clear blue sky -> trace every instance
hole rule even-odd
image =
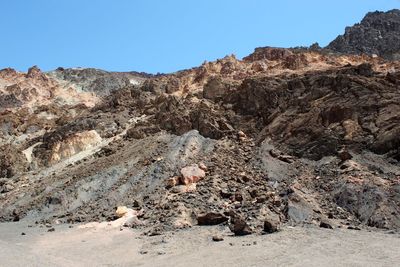
[[[400,8],[400,0],[270,0],[97,0],[0,0],[0,68],[11,67],[24,71],[32,65],[37,65],[44,70],[49,70],[59,67],[92,67],[116,71],[170,72],[199,65],[205,60],[210,61],[232,53],[240,58],[252,52],[256,46],[274,46],[287,47],[311,44],[315,42],[325,45],[339,34],[343,33],[345,26],[359,22],[368,11],[380,10],[385,11],[395,8]]]

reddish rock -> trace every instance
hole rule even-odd
[[[199,168],[206,172],[208,168],[207,167],[203,162],[200,162],[199,164]]]
[[[193,164],[193,165],[188,166],[181,169],[181,175],[182,175],[181,179],[181,183],[185,185],[188,185],[193,183],[197,183],[197,182],[205,177],[205,171],[200,168],[197,164]]]

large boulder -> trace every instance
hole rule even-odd
[[[188,185],[194,183],[196,183],[205,177],[205,171],[200,168],[197,164],[192,164],[192,165],[185,167],[181,169],[181,183],[184,185]]]
[[[197,218],[199,226],[200,225],[217,225],[225,222],[229,219],[225,216],[219,213],[214,212],[210,212],[205,214],[199,215]]]

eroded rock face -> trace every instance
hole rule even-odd
[[[69,69],[60,68],[46,74],[56,80],[61,81],[80,90],[87,92],[94,92],[96,95],[101,96],[109,95],[113,91],[132,85],[139,85],[144,82],[147,78],[152,76],[146,73],[130,72],[109,72],[97,69],[89,68],[71,68]]]
[[[61,160],[66,159],[78,153],[86,150],[100,143],[102,139],[99,135],[94,129],[90,131],[76,133],[66,139],[65,139],[60,142],[55,143],[51,149],[50,164],[53,164]]]
[[[0,70],[0,102],[3,104],[0,109],[0,112],[6,110],[15,111],[16,108],[26,107],[31,109],[35,109],[42,105],[49,105],[56,102],[59,106],[70,106],[82,104],[92,108],[98,101],[98,97],[92,94],[78,91],[65,85],[60,83],[56,80],[51,78],[40,70],[36,65],[35,67],[30,68],[26,74],[17,72],[14,70],[8,69]]]
[[[375,54],[382,57],[393,60],[400,60],[400,10],[396,9],[386,12],[374,12],[368,13],[362,22],[351,27],[347,27],[345,33],[339,36],[327,46],[327,48],[338,52],[352,54],[358,54],[363,53],[371,55]]]

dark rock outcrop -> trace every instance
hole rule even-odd
[[[347,27],[344,34],[339,36],[326,47],[329,49],[338,52],[349,54],[365,54],[372,55],[374,54],[387,59],[396,60],[400,60],[400,10],[396,9],[386,12],[374,12],[368,13],[362,22],[351,27]]]

